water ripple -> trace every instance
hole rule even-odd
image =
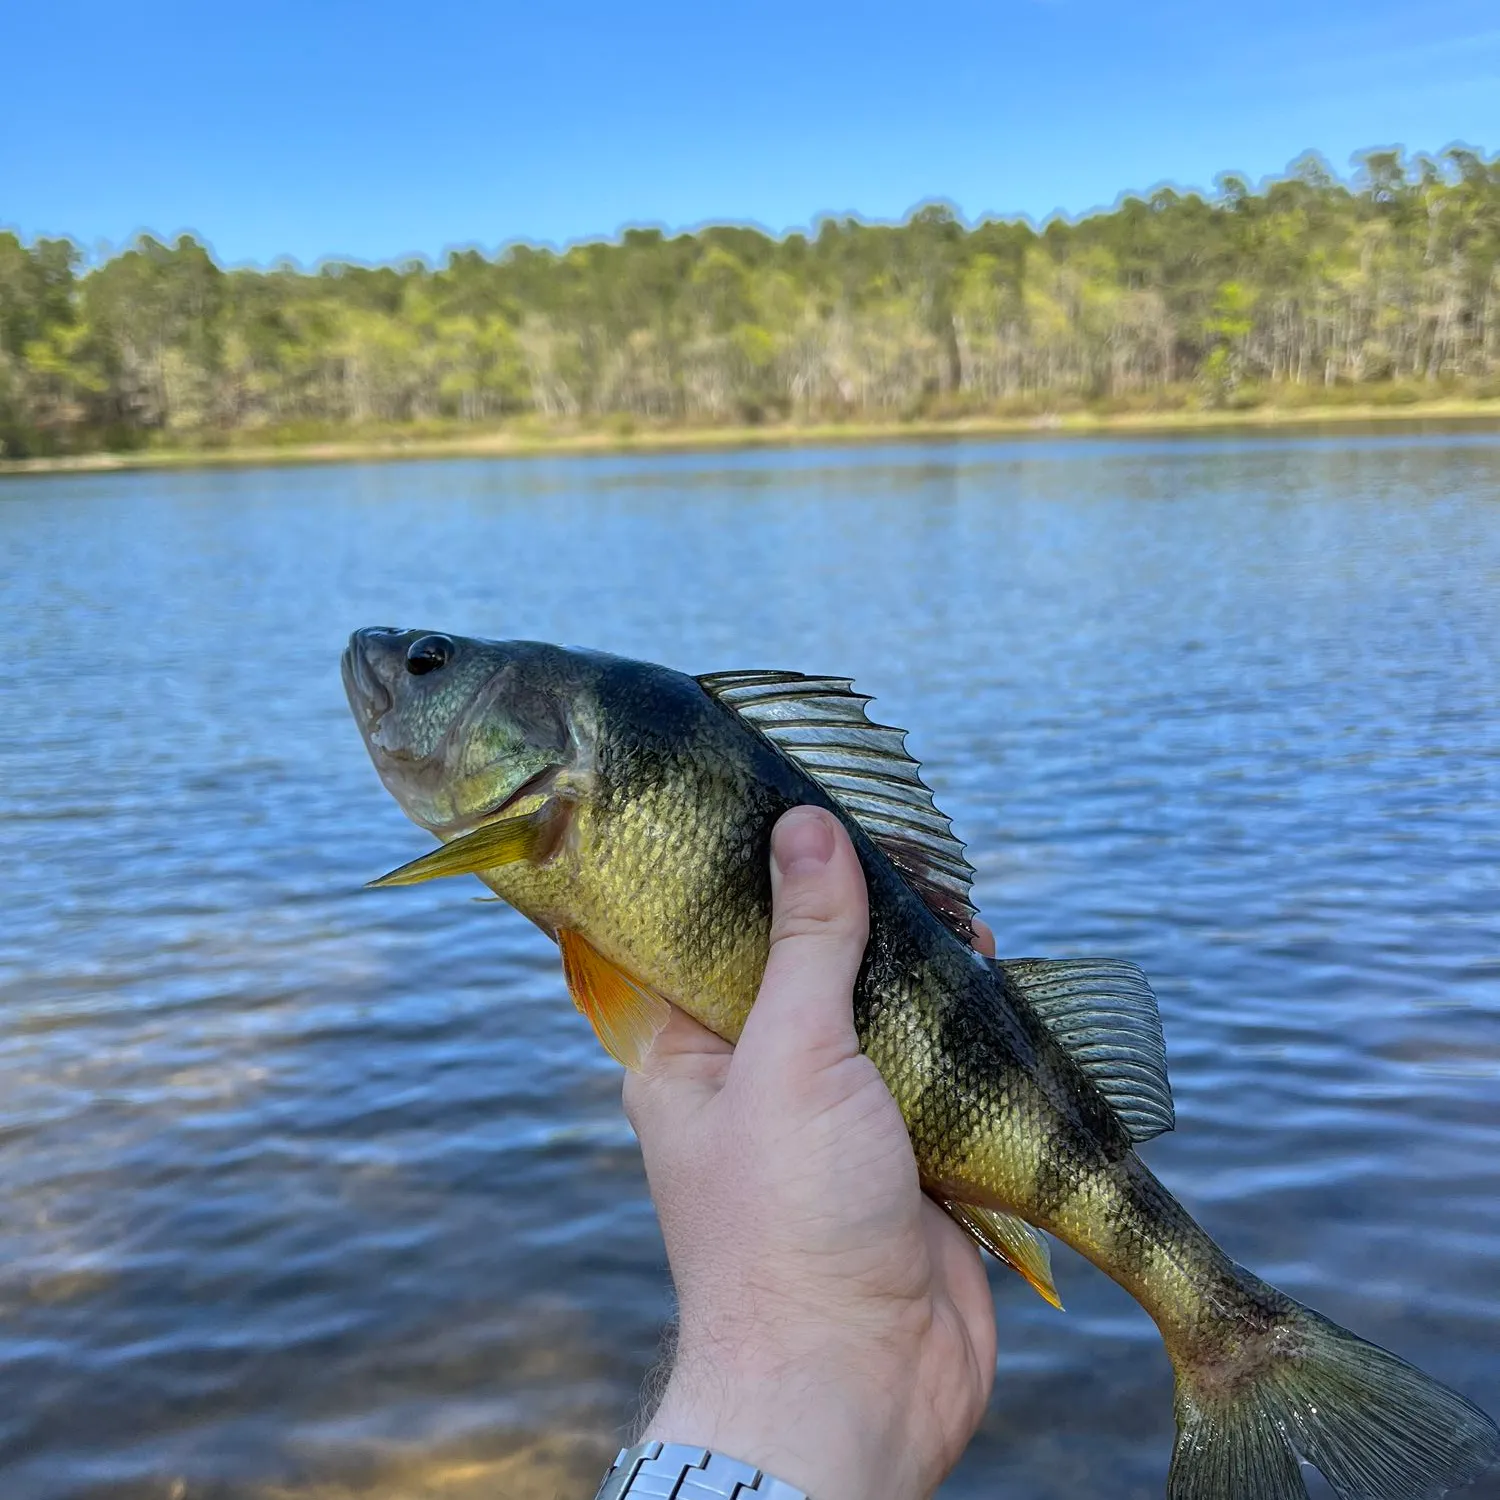
[[[453,885],[369,894],[362,882],[426,847],[378,788],[342,706],[336,655],[348,629],[376,618],[592,644],[696,670],[772,665],[852,674],[911,739],[971,849],[981,903],[1011,953],[1115,952],[1144,964],[1160,996],[1180,1120],[1146,1155],[1234,1255],[1364,1333],[1500,1406],[1500,1025],[1500,443],[1490,436],[897,444],[870,450],[14,479],[0,491],[0,578],[14,664],[1,685],[0,807],[10,837],[0,875],[0,1458],[7,1500],[210,1496],[287,1500],[586,1493],[628,1416],[669,1307],[663,1256],[612,1067],[562,994],[553,949],[526,924]],[[1062,1249],[1065,1320],[997,1271],[1001,1378],[985,1424],[944,1497],[1159,1496],[1170,1444],[1171,1375],[1150,1323],[1128,1297]]]

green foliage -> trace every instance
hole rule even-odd
[[[471,425],[585,423],[624,433],[642,425],[1066,410],[1094,401],[1133,411],[1195,398],[1211,406],[1337,399],[1356,387],[1394,405],[1445,391],[1500,389],[1500,160],[1457,148],[1437,159],[1371,151],[1348,182],[1310,155],[1259,189],[1227,175],[1211,197],[1163,189],[1077,222],[984,222],[968,229],[942,204],[922,207],[900,226],[827,218],[810,238],[724,225],[672,236],[647,228],[560,251],[517,245],[494,257],[455,250],[444,263],[225,271],[190,237],[168,245],[148,236],[92,268],[71,242],[0,235],[0,444],[6,457],[162,442],[225,443],[249,436],[338,435],[394,425],[426,431]]]

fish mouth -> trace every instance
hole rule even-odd
[[[377,729],[381,719],[394,705],[394,695],[381,678],[372,659],[373,652],[402,632],[392,627],[375,627],[354,631],[341,657],[341,676],[348,701],[361,730],[367,738]]]

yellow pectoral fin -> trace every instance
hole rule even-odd
[[[1048,1243],[1041,1234],[1016,1216],[944,1198],[942,1205],[952,1218],[982,1247],[1017,1271],[1042,1298],[1061,1311],[1063,1307],[1053,1281]]]
[[[602,1045],[615,1059],[632,1070],[639,1070],[655,1037],[670,1018],[671,1008],[667,1001],[617,968],[576,932],[561,928],[557,934],[566,982],[576,1007],[588,1017]]]
[[[371,888],[410,885],[441,877],[477,873],[522,860],[543,858],[552,851],[565,828],[572,804],[560,798],[550,798],[532,812],[485,824],[369,883]]]

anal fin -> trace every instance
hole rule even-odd
[[[589,1019],[601,1044],[617,1061],[638,1072],[656,1036],[670,1018],[671,1008],[666,1000],[619,969],[576,932],[561,928],[557,933],[566,983],[577,1008]]]
[[[942,1207],[979,1246],[1014,1269],[1049,1304],[1061,1311],[1063,1307],[1052,1277],[1049,1246],[1043,1236],[1017,1216],[943,1198]]]

